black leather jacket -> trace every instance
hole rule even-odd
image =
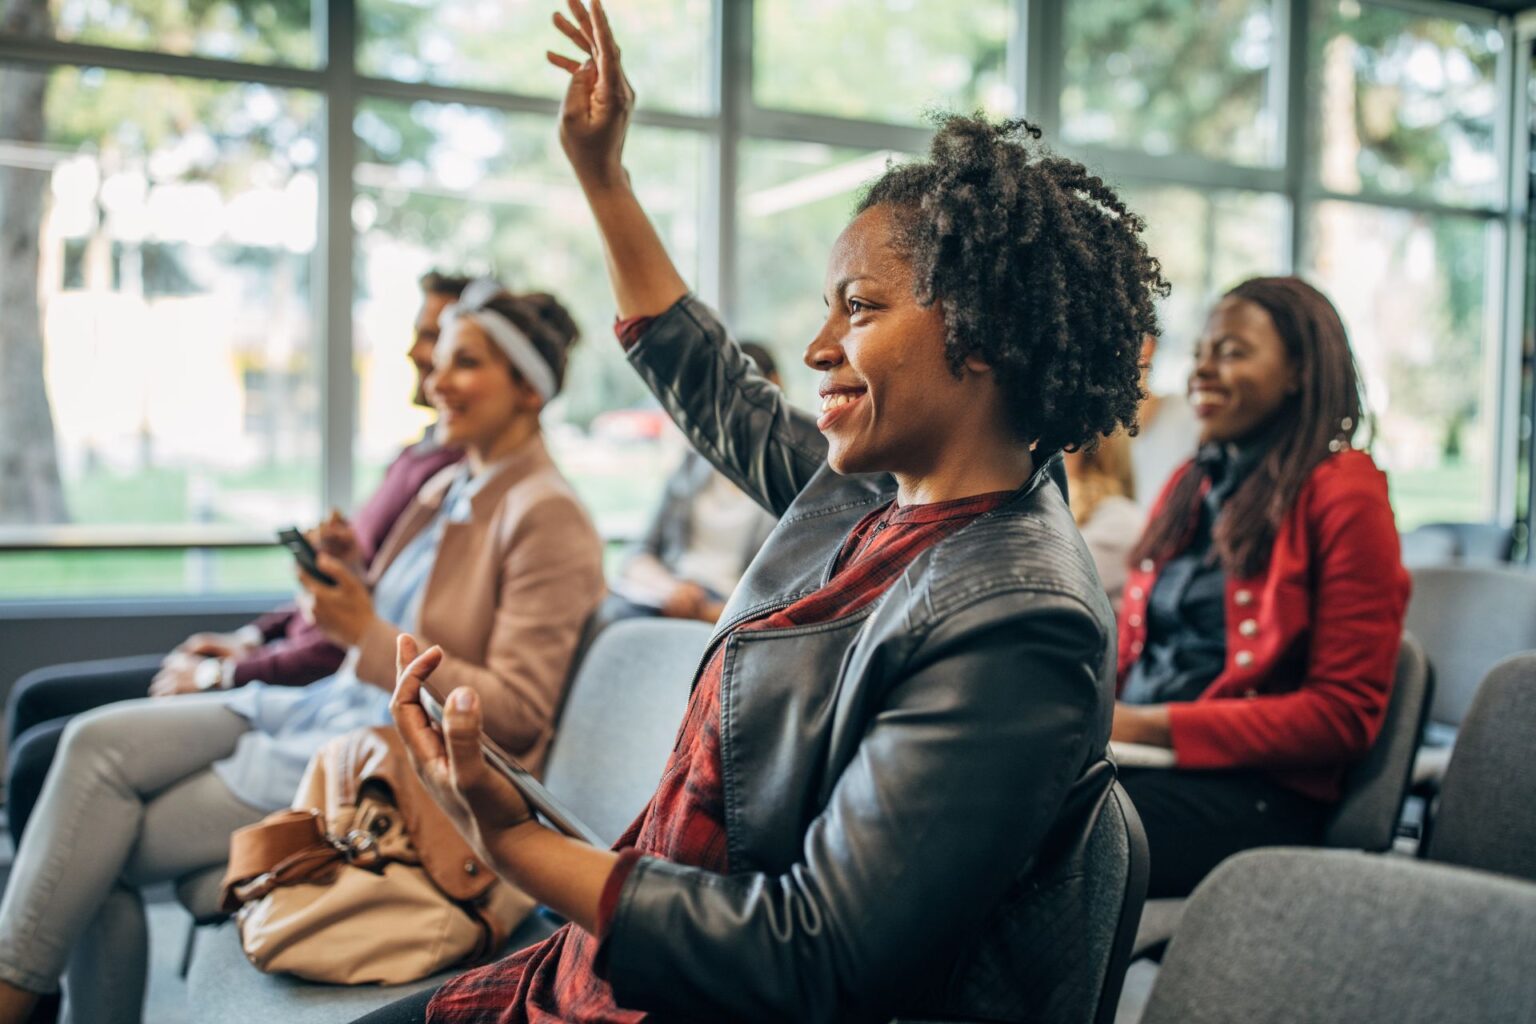
[[[1058,456],[1047,461],[1009,502],[923,552],[872,608],[827,624],[730,634],[735,625],[812,593],[826,582],[844,538],[861,517],[896,494],[890,477],[836,475],[825,464],[825,444],[813,421],[756,372],[705,305],[689,296],[651,323],[628,357],[697,449],[781,520],[728,604],[715,637],[725,636],[720,742],[730,874],[725,876],[652,858],[641,859],[625,883],[596,964],[622,1006],[690,1020],[857,1021],[921,1014],[987,1019],[1034,1018],[1017,958],[1066,959],[1071,943],[1072,856],[1112,777],[1104,755],[1113,703],[1114,635],[1112,614],[1064,499]],[[1032,934],[1050,916],[1050,934]]]

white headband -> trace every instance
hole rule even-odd
[[[526,335],[507,318],[494,310],[480,307],[496,296],[505,293],[505,289],[494,279],[482,278],[468,284],[457,302],[445,307],[440,316],[440,325],[445,326],[456,320],[463,319],[476,323],[505,354],[527,383],[547,402],[557,393],[558,384],[554,371]]]

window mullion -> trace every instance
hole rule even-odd
[[[325,69],[325,123],[319,233],[323,272],[314,275],[315,306],[322,329],[321,424],[322,499],[324,507],[352,507],[353,461],[357,390],[353,354],[353,273],[354,241],[351,217],[355,155],[354,121],[357,103],[355,0],[326,0]]]

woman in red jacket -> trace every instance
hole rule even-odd
[[[1213,309],[1196,352],[1187,392],[1201,425],[1201,449],[1167,484],[1132,558],[1119,627],[1119,694],[1112,739],[1172,749],[1174,768],[1127,768],[1121,774],[1146,827],[1152,854],[1151,897],[1186,895],[1220,860],[1244,848],[1317,843],[1346,771],[1376,740],[1388,702],[1409,591],[1384,475],[1365,452],[1350,447],[1364,409],[1359,376],[1343,325],[1328,298],[1296,277],[1250,279],[1227,293]]]

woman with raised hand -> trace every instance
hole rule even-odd
[[[561,116],[561,141],[603,233],[628,358],[698,450],[781,521],[731,598],[695,682],[675,748],[654,797],[613,850],[594,849],[544,828],[478,754],[479,700],[471,691],[450,694],[442,737],[430,728],[417,698],[422,680],[435,680],[439,654],[403,640],[394,716],[428,784],[498,871],[572,922],[547,941],[366,1018],[381,1021],[889,1020],[892,1015],[995,1016],[1018,1012],[1028,984],[996,958],[1032,924],[1042,878],[1062,878],[1062,894],[1085,882],[1070,866],[1113,778],[1105,753],[1113,684],[1113,618],[1061,489],[1059,452],[1130,423],[1139,397],[1137,356],[1162,279],[1139,238],[1140,221],[1080,165],[1039,151],[1029,125],[953,117],[942,121],[927,159],[891,169],[872,185],[830,253],[825,280],[826,320],[803,356],[821,375],[819,418],[797,410],[758,372],[678,274],[632,191],[621,158],[633,98],[602,6],[555,21],[588,59],[550,58],[572,75]],[[1074,984],[1072,942],[1041,934],[1036,949],[1054,983]]]
[[[64,978],[73,1020],[100,1024],[140,1020],[147,966],[147,939],[139,887],[220,865],[228,858],[230,833],[291,802],[308,760],[327,740],[356,728],[388,724],[397,636],[404,630],[439,644],[443,682],[476,694],[487,732],[537,770],[543,759],[583,623],[602,596],[601,541],[544,446],[538,415],[560,386],[577,325],[551,295],[512,296],[489,280],[472,284],[448,311],[426,388],[439,412],[438,439],[466,450],[466,458],[427,481],[385,538],[366,579],[344,559],[322,552],[318,567],[337,581],[326,585],[299,571],[309,613],[332,640],[353,653],[337,674],[301,688],[249,684],[234,691],[122,702],[78,716],[70,723],[18,852],[0,910],[0,1023],[17,1024]]]
[[[1214,305],[1197,346],[1187,394],[1202,428],[1200,452],[1171,477],[1133,554],[1120,623],[1121,702],[1114,711],[1114,740],[1171,749],[1172,768],[1127,768],[1122,778],[1143,820],[1152,854],[1149,896],[1185,896],[1222,858],[1256,846],[1316,844],[1340,796],[1344,772],[1372,746],[1389,703],[1409,590],[1385,477],[1366,452],[1350,446],[1365,417],[1360,378],[1343,324],[1327,297],[1296,277],[1244,281]]]

